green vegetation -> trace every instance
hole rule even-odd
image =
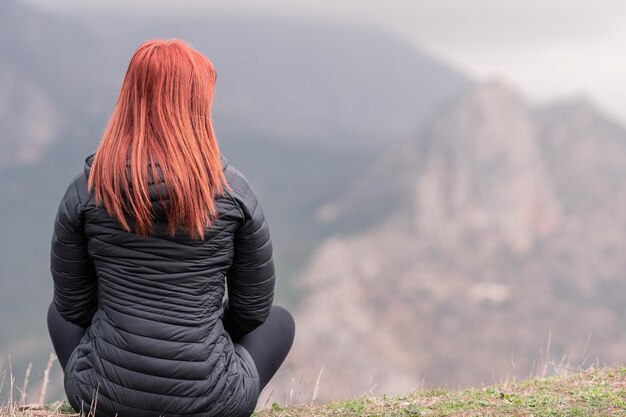
[[[562,417],[595,417],[626,416],[626,367],[619,369],[590,370],[565,377],[544,378],[483,388],[457,391],[442,389],[425,389],[404,396],[373,398],[363,398],[325,404],[293,407],[285,407],[274,403],[270,409],[255,413],[255,417],[361,416],[394,417],[424,416],[433,417],[497,417],[503,416]],[[22,407],[15,405],[7,405],[0,410],[0,417],[46,417],[76,415],[66,403],[57,403],[43,407]]]
[[[405,396],[355,399],[319,405],[296,407],[283,407],[275,403],[271,409],[256,413],[256,417],[358,416],[395,417],[423,416],[434,417],[450,416],[455,417],[479,417],[524,416],[543,417],[554,416],[583,417],[626,416],[626,368],[616,369],[592,370],[566,377],[539,379],[478,389],[456,391],[441,389],[430,389],[418,391]]]

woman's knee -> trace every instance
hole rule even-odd
[[[270,316],[280,327],[282,331],[281,333],[286,336],[292,343],[295,336],[295,321],[293,317],[289,311],[284,308],[280,306],[274,305],[271,310]]]
[[[68,360],[73,351],[79,343],[86,330],[81,327],[67,321],[61,316],[53,302],[48,307],[47,319],[48,329],[52,344],[61,366],[64,371]]]
[[[54,304],[54,302],[51,302],[47,311],[47,325],[49,330],[55,327],[55,322],[56,324],[60,318],[61,320],[61,318]]]

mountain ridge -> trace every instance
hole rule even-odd
[[[383,155],[340,201],[350,222],[367,212],[381,195],[395,202],[385,205],[373,222],[363,221],[354,233],[332,236],[320,245],[301,275],[303,299],[295,314],[300,331],[289,366],[290,371],[312,384],[323,366],[327,384],[320,387],[320,398],[337,399],[367,390],[353,381],[369,381],[384,393],[402,392],[422,384],[456,386],[477,385],[495,379],[528,374],[537,360],[539,349],[550,339],[551,355],[579,364],[597,356],[609,363],[620,360],[626,341],[618,331],[626,326],[623,302],[619,297],[626,289],[622,276],[626,261],[621,250],[626,241],[622,233],[626,220],[617,214],[626,204],[625,165],[618,163],[626,158],[626,131],[592,107],[574,106],[571,119],[564,118],[563,107],[533,109],[515,90],[503,84],[490,82],[471,87],[457,103],[447,107],[412,143]],[[572,153],[554,155],[550,145],[559,139],[568,140]],[[370,182],[370,195],[364,185]],[[398,188],[393,181],[404,181]],[[334,221],[344,221],[340,214]]]
[[[199,17],[180,19],[132,19],[118,23],[118,32],[125,42],[137,44],[151,37],[167,38],[176,37],[186,40],[212,59],[219,75],[216,90],[215,121],[227,134],[249,135],[252,127],[267,136],[273,135],[278,142],[312,143],[333,149],[358,145],[377,150],[392,142],[402,141],[418,128],[419,124],[434,113],[434,109],[456,95],[469,82],[465,76],[399,38],[376,28],[353,24],[343,24],[317,19],[293,19],[224,15],[207,15]],[[96,33],[103,33],[110,18],[94,17],[85,19]],[[115,47],[121,39],[108,32],[107,39],[114,60],[122,60]],[[218,42],[213,39],[228,39],[228,42]],[[382,135],[386,139],[378,144]]]

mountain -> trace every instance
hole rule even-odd
[[[215,110],[216,124],[225,137],[261,137],[283,144],[287,143],[318,148],[351,149],[356,146],[379,150],[391,143],[405,140],[444,103],[457,96],[469,81],[465,76],[397,37],[369,27],[325,21],[217,15],[162,19],[99,15],[82,18],[93,32],[101,36],[114,73],[119,77],[133,51],[141,42],[151,38],[182,38],[204,53],[213,61],[218,73]]]
[[[428,117],[444,102],[457,95],[468,82],[466,77],[398,39],[374,29],[325,22],[216,16],[162,19],[122,16],[64,16],[43,12],[13,0],[0,1],[0,162],[0,286],[0,357],[11,353],[15,370],[31,361],[42,366],[51,350],[45,329],[45,312],[53,292],[48,265],[51,230],[58,203],[72,177],[81,171],[84,157],[95,150],[113,105],[131,55],[142,41],[154,37],[186,39],[212,59],[218,71],[215,124],[221,151],[248,176],[262,204],[272,230],[279,278],[279,298],[285,303],[296,303],[290,284],[297,270],[306,262],[316,245],[334,230],[315,223],[314,213],[321,204],[338,196],[355,179],[382,147],[392,144]]]
[[[576,100],[539,108],[531,107],[514,89],[501,82],[488,82],[471,86],[461,98],[442,111],[412,142],[387,150],[343,196],[320,210],[319,218],[331,225],[346,221],[370,226],[347,235],[332,236],[319,246],[301,275],[302,300],[296,311],[298,335],[289,366],[274,388],[277,393],[293,385],[292,379],[301,380],[304,387],[313,387],[322,368],[318,399],[338,398],[370,392],[381,393],[403,392],[421,385],[473,386],[527,375],[543,366],[558,370],[558,365],[573,367],[622,361],[626,345],[625,271],[626,219],[623,215],[626,204],[626,129],[609,120],[589,101]]]

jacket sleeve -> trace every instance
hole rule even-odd
[[[225,306],[224,319],[225,328],[232,338],[236,340],[253,330],[264,322],[269,314],[273,300],[275,280],[275,272],[273,260],[273,251],[268,227],[261,209],[254,195],[251,190],[247,190],[243,203],[244,222],[235,234],[233,263],[227,274],[228,301]]]
[[[54,283],[54,303],[61,316],[66,320],[84,328],[89,326],[97,308],[97,281],[94,266],[87,253],[87,239],[83,229],[84,221],[83,204],[81,204],[76,180],[71,184],[61,201],[55,221],[51,247],[51,272]]]

